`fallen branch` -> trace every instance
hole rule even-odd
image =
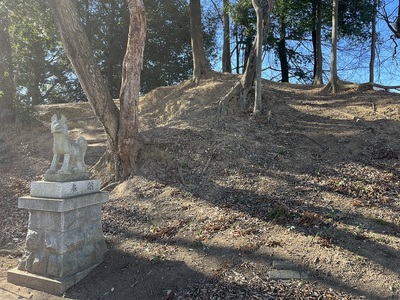
[[[177,166],[178,172],[178,173],[180,177],[182,184],[186,186],[187,185],[185,180],[184,179],[182,171],[180,165]]]
[[[206,163],[204,168],[203,169],[201,173],[201,175],[203,175],[207,169],[211,161],[212,157],[213,156],[210,156]]]

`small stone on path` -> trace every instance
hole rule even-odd
[[[277,261],[273,261],[272,267],[275,268],[269,272],[269,278],[272,280],[276,280],[283,279],[281,280],[300,279],[304,279],[308,278],[307,274],[304,273],[294,269],[298,268],[296,266],[296,265],[291,262],[282,260],[275,260]]]

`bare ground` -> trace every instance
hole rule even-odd
[[[137,175],[115,187],[110,193],[110,201],[104,206],[103,227],[109,250],[103,264],[63,295],[63,299],[400,299],[400,162],[400,95],[379,91],[350,91],[334,96],[321,96],[316,87],[264,82],[265,113],[258,118],[236,112],[234,103],[230,104],[228,116],[216,117],[218,101],[237,80],[233,75],[202,82],[198,87],[187,82],[179,86],[160,88],[142,97],[140,117],[143,146],[140,152],[140,169]],[[93,166],[104,150],[105,135],[86,102],[37,107],[38,121],[3,127],[0,132],[0,294],[15,299],[62,299],[40,292],[6,283],[6,271],[16,266],[23,247],[27,223],[27,213],[17,209],[17,197],[29,193],[30,181],[39,179],[50,164],[52,138],[49,132],[49,121],[53,113],[65,114],[69,121],[71,138],[83,133],[90,145],[86,161]],[[274,260],[284,260],[292,263],[310,278],[300,280],[278,281],[268,278]]]

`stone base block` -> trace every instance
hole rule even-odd
[[[109,196],[108,192],[99,192],[91,194],[61,199],[54,198],[36,197],[29,196],[19,197],[18,202],[18,208],[30,210],[44,211],[55,212],[64,212],[94,205],[98,204],[102,204],[108,201]]]
[[[100,180],[96,179],[92,179],[90,180],[73,181],[63,182],[35,181],[31,182],[30,196],[34,197],[55,198],[65,198],[94,193],[100,191]]]
[[[61,278],[49,278],[16,269],[9,270],[7,273],[7,281],[13,284],[26,287],[45,292],[50,294],[57,295],[61,295],[68,289],[80,281],[99,264],[97,264],[85,270],[67,277]]]
[[[45,181],[56,182],[75,181],[82,180],[86,180],[90,178],[90,173],[88,172],[85,172],[81,173],[77,173],[57,174],[59,173],[51,174],[46,174],[44,175],[44,179]]]

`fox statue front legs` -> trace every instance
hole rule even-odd
[[[70,163],[70,159],[71,155],[69,154],[64,154],[63,163],[61,169],[56,173],[61,174],[65,174],[69,173],[70,169],[69,167]]]
[[[44,173],[47,174],[55,174],[56,172],[56,170],[57,164],[60,158],[60,155],[55,153],[54,153],[52,162],[50,168]]]

